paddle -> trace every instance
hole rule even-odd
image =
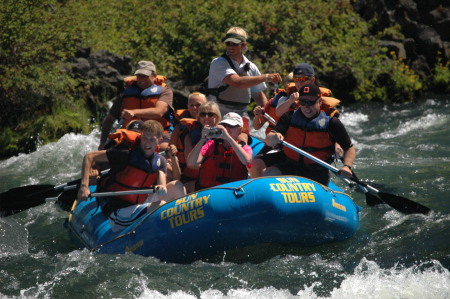
[[[119,196],[125,195],[146,194],[151,194],[156,192],[160,189],[157,187],[158,188],[153,187],[149,187],[151,188],[134,190],[124,191],[104,192],[91,193],[89,196],[90,198],[95,197],[100,197]],[[60,199],[57,197],[50,197],[43,199],[47,202],[57,201]]]
[[[56,200],[63,210],[69,211],[76,197],[81,179],[77,179],[57,186],[48,184],[44,185],[31,185],[14,188],[0,194],[0,216],[4,217],[12,215],[22,211],[45,203],[45,198],[57,196],[58,200]],[[124,123],[124,118],[121,118],[111,129],[111,133],[116,131]],[[106,174],[110,169],[101,172],[101,175]]]
[[[366,201],[369,202],[374,201],[373,195],[375,196],[380,200],[400,212],[406,214],[428,214],[431,210],[427,207],[420,204],[404,197],[379,191],[373,187],[359,180],[353,173],[352,177],[349,179],[356,183],[360,186],[362,190],[367,190],[366,195],[370,194]],[[282,144],[287,147],[308,158],[325,167],[341,178],[347,182],[349,181],[341,177],[338,169],[327,163],[294,146],[287,142],[283,140]]]
[[[46,202],[45,198],[50,197],[56,197],[60,199],[58,202],[63,209],[69,209],[75,198],[77,193],[81,179],[77,179],[60,185],[52,185],[48,184],[38,185],[31,185],[14,188],[0,194],[0,216],[6,217],[36,206],[43,204]],[[107,174],[109,170],[103,170],[100,175]]]
[[[359,180],[354,171],[352,169],[352,181],[358,184],[359,188],[366,194],[366,203],[371,206],[379,204],[383,202],[389,205],[400,212],[407,214],[417,213],[428,214],[431,210],[424,206],[409,199],[399,196],[379,191],[373,187]],[[352,186],[352,183],[346,179],[342,178],[339,174],[339,170],[325,162],[292,145],[284,141],[283,142],[284,145],[301,154],[321,165],[327,168],[351,186]],[[264,117],[275,125],[276,121],[271,116],[264,112]]]

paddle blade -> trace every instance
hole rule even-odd
[[[68,212],[72,210],[71,209],[75,200],[77,197],[78,192],[78,188],[77,188],[70,190],[66,190],[63,192],[61,194],[58,199],[56,203],[60,206],[61,209]]]
[[[369,192],[368,192],[364,195],[366,195],[366,204],[370,206],[374,206],[377,205],[385,203],[378,197],[374,195]]]
[[[0,194],[0,216],[8,216],[19,212],[45,203],[45,198],[47,197],[58,196],[59,191],[55,190],[53,185],[30,185],[26,186],[14,188]]]
[[[431,210],[431,209],[409,199],[400,196],[382,192],[378,192],[378,194],[382,200],[384,202],[398,211],[407,214],[428,214]]]

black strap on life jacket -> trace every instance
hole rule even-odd
[[[208,88],[208,94],[210,94],[214,95],[217,99],[219,98],[219,94],[228,88],[229,87],[228,83],[217,88]],[[237,73],[238,73],[230,57],[225,53],[221,55],[221,57],[225,58],[228,62],[231,68]]]

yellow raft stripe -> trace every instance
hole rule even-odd
[[[343,205],[336,202],[334,198],[332,200],[332,206],[345,212],[346,212],[346,207]]]

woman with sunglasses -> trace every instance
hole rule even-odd
[[[269,146],[276,146],[284,140],[293,145],[328,163],[332,162],[336,142],[343,148],[343,166],[340,170],[342,176],[349,179],[352,175],[351,168],[356,156],[356,152],[352,142],[345,128],[338,118],[330,116],[320,109],[322,102],[321,92],[318,86],[314,84],[308,84],[303,86],[299,90],[299,97],[300,108],[293,113],[286,112],[279,120],[276,126],[266,137],[265,143]],[[286,147],[282,147],[287,157],[285,162],[278,163],[267,168],[262,175],[266,176],[289,175],[296,175],[305,177],[316,181],[324,185],[328,185],[330,177],[328,169]]]
[[[234,181],[242,180],[248,178],[248,172],[247,167],[249,167],[252,159],[252,147],[239,141],[238,138],[242,131],[243,121],[241,116],[233,112],[228,112],[216,127],[212,127],[207,124],[203,128],[200,140],[190,153],[187,160],[188,167],[199,168],[199,175],[196,186],[197,190],[207,188]]]
[[[195,191],[195,185],[199,172],[198,168],[192,168],[187,165],[187,158],[193,147],[198,143],[201,138],[202,129],[206,126],[215,127],[222,119],[218,105],[214,102],[204,102],[196,108],[195,118],[185,118],[180,120],[180,124],[177,125],[180,133],[175,136],[179,137],[177,139],[173,138],[170,143],[176,145],[178,150],[177,155],[178,161],[182,170],[181,180],[184,184],[188,193]]]

